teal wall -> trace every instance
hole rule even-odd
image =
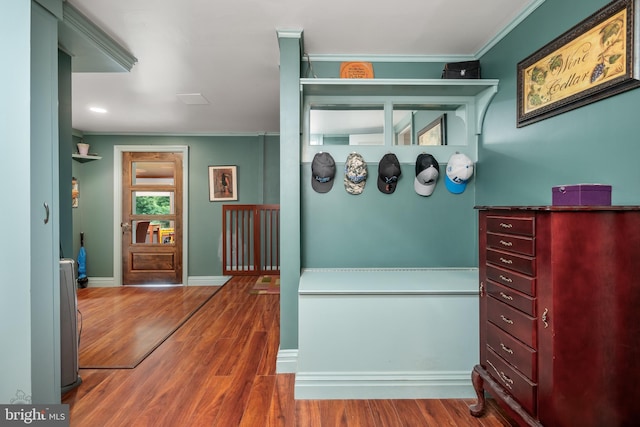
[[[425,79],[440,78],[442,73],[443,63],[433,62],[398,62],[372,61],[375,78],[419,79]],[[313,78],[314,76],[320,78],[338,78],[340,74],[340,66],[341,62],[312,60],[311,63],[311,72],[309,69],[309,62],[305,61],[303,64],[302,78]]]
[[[59,154],[58,150],[59,130],[58,49],[57,40],[58,18],[49,8],[32,3],[31,16],[31,87],[29,99],[31,110],[30,139],[30,186],[15,178],[14,182],[20,182],[22,188],[29,191],[31,199],[30,211],[31,227],[23,231],[23,238],[30,240],[30,280],[24,280],[19,283],[30,283],[31,309],[30,317],[31,329],[31,398],[33,403],[60,403],[60,270],[59,261],[60,227],[59,208]],[[58,12],[63,0],[45,2]],[[45,203],[49,206],[48,221],[43,221],[47,216]],[[6,224],[12,228],[16,224]],[[21,319],[28,318],[24,314]]]
[[[410,268],[477,267],[476,230],[478,213],[474,210],[475,196],[475,179],[470,181],[465,192],[458,195],[451,194],[444,186],[444,173],[448,156],[435,155],[440,165],[441,175],[433,195],[426,197],[420,196],[414,191],[415,161],[401,163],[402,175],[394,194],[383,194],[377,189],[378,163],[381,157],[371,154],[378,148],[362,146],[353,149],[367,160],[369,177],[362,195],[351,195],[344,190],[344,158],[338,158],[328,145],[325,151],[333,155],[337,165],[335,182],[331,191],[324,194],[317,193],[311,189],[311,163],[306,161],[301,164],[301,256],[303,268],[384,268],[405,267]],[[444,63],[403,63],[373,62],[375,78],[439,79]],[[339,77],[340,62],[312,61],[312,69],[317,78]],[[455,147],[474,157],[475,145]],[[464,133],[457,130],[450,136],[459,144]],[[410,147],[388,147],[403,160],[400,153]]]
[[[302,34],[298,31],[279,33],[280,65],[280,174],[281,202],[280,221],[281,225],[280,236],[280,277],[281,281],[280,300],[280,350],[297,349],[298,321],[298,285],[301,265],[300,248],[301,221],[300,212],[300,136],[301,132],[300,114],[301,110],[299,89],[301,49],[300,40]]]
[[[80,232],[84,232],[87,255],[87,271],[89,277],[113,277],[114,174],[114,145],[168,145],[189,147],[189,220],[188,276],[222,276],[222,266],[218,256],[219,241],[221,233],[221,214],[223,202],[209,202],[208,183],[208,165],[238,165],[238,202],[224,202],[234,204],[279,204],[279,138],[275,136],[256,135],[248,136],[146,136],[84,135],[84,142],[90,144],[90,152],[98,154],[103,159],[84,163],[73,162],[73,174],[79,181],[79,208],[73,209],[74,253],[77,257]]]
[[[348,194],[344,187],[344,159],[335,158],[337,166],[336,179],[332,188],[328,193],[317,193],[311,187],[311,165],[305,162],[301,167],[302,221],[302,265],[307,268],[436,267],[468,267],[477,265],[475,244],[476,224],[476,213],[473,208],[475,182],[470,181],[464,193],[457,195],[452,194],[446,189],[441,175],[433,195],[426,197],[420,196],[414,191],[415,164],[401,164],[402,174],[394,194],[384,194],[377,189],[378,159],[369,159],[363,154],[368,164],[368,179],[363,192],[359,195]],[[440,171],[444,173],[446,159],[441,159]]]
[[[521,128],[516,128],[516,68],[518,63],[608,3],[604,0],[584,0],[577,2],[562,0],[547,0],[481,59],[483,77],[500,79],[498,92],[489,107],[478,149],[477,182],[477,204],[482,205],[547,205],[551,203],[551,187],[556,185],[582,183],[602,183],[612,185],[612,203],[623,205],[640,204],[638,186],[640,171],[636,164],[640,148],[637,139],[640,123],[638,119],[638,106],[640,102],[640,90],[635,89]]]

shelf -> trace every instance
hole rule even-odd
[[[95,155],[88,155],[72,154],[72,158],[77,161],[83,163],[95,160],[99,160],[103,157]]]
[[[445,156],[457,146],[467,146],[473,160],[476,152],[476,136],[482,133],[484,117],[491,102],[498,90],[499,80],[495,79],[353,79],[328,78],[303,78],[298,80],[303,100],[305,133],[310,127],[310,110],[316,105],[328,105],[332,107],[343,107],[347,110],[352,106],[357,109],[361,105],[384,105],[385,121],[392,129],[393,110],[394,106],[419,106],[426,109],[442,111],[455,111],[466,124],[464,143],[453,144],[436,148]],[[314,147],[306,140],[303,146],[303,159],[308,162],[322,146]],[[386,134],[384,146],[372,146],[368,151],[379,155],[381,151],[388,150],[393,136]],[[415,159],[415,151],[423,149],[416,145],[411,149],[402,150],[408,158]],[[340,151],[337,146],[331,148]],[[347,150],[349,145],[342,149]]]
[[[300,82],[304,95],[342,96],[372,95],[381,96],[435,96],[440,97],[463,96],[477,96],[487,90],[492,93],[496,93],[499,80],[493,79],[347,79],[325,78],[302,78]]]

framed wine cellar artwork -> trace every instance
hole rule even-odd
[[[517,126],[521,127],[640,86],[637,52],[638,32],[635,16],[639,0],[616,0],[601,9],[522,61],[517,66]]]

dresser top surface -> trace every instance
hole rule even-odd
[[[554,206],[548,205],[546,206],[475,206],[475,209],[480,210],[491,210],[514,211],[538,211],[561,212],[587,212],[592,211],[596,212],[601,211],[640,211],[640,206],[625,205],[611,206]]]

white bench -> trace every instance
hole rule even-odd
[[[299,285],[299,338],[295,393],[296,399],[423,398],[470,398],[475,396],[471,382],[471,370],[478,362],[479,339],[478,334],[478,268],[405,269],[307,269],[302,272]]]

